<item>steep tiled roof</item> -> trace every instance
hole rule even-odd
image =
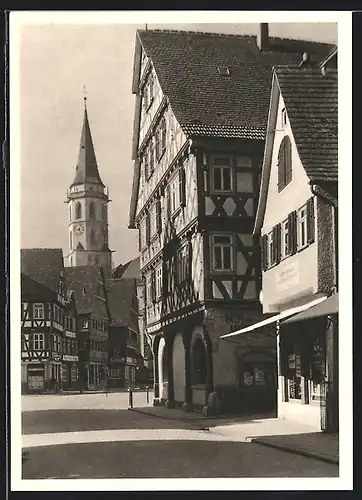
[[[105,296],[103,275],[99,266],[80,266],[76,267],[65,267],[65,276],[66,286],[68,290],[73,290],[78,314],[88,314],[92,313],[99,316],[106,317],[108,316],[108,311]]]
[[[308,69],[277,67],[275,71],[282,96],[284,100],[288,116],[300,158],[308,176],[313,181],[337,181],[338,177],[338,83],[337,70],[329,70],[323,75],[320,69]]]
[[[167,96],[176,118],[187,135],[215,136],[228,138],[263,139],[265,135],[269,104],[271,77],[271,68],[276,65],[294,65],[300,63],[304,51],[313,54],[318,61],[324,58],[331,50],[332,45],[313,42],[270,38],[270,50],[260,51],[256,44],[256,36],[240,36],[209,33],[149,30],[150,31],[138,31],[138,36],[145,51],[152,61],[162,89]],[[222,66],[229,67],[230,76],[219,75],[218,68]]]
[[[122,264],[117,267],[114,272],[114,278],[118,279],[121,278],[131,278],[140,279],[141,275],[140,274],[140,257],[138,257],[122,265]]]
[[[21,249],[21,272],[39,283],[44,285],[53,291],[57,291],[60,276],[63,265],[63,254],[61,249],[36,248],[38,249]]]
[[[44,285],[34,280],[30,277],[22,273],[21,274],[21,297],[22,301],[45,301],[54,300],[56,297],[56,293]]]
[[[75,178],[72,185],[83,184],[86,182],[96,183],[104,186],[101,180],[98,169],[94,148],[88,118],[87,108],[85,106],[84,112],[84,116],[82,129],[80,146]]]
[[[107,284],[107,293],[108,305],[111,316],[111,326],[116,326],[121,327],[130,325],[131,319],[132,300],[134,295],[136,294],[136,279],[120,279],[118,280],[109,280]]]

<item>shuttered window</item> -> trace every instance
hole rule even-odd
[[[147,213],[146,218],[146,244],[148,245],[150,241],[150,215],[151,214]]]
[[[290,255],[292,255],[296,253],[297,249],[297,215],[295,210],[288,215],[288,250]]]
[[[280,145],[278,156],[278,191],[280,192],[285,186],[291,182],[292,178],[292,151],[291,142],[289,136],[285,136],[282,141]]]
[[[281,250],[281,226],[282,225],[278,224],[277,225],[273,227],[272,234],[273,243],[272,264],[276,264],[280,262]]]
[[[161,201],[159,200],[157,200],[156,205],[156,230],[158,234],[160,234],[162,230],[162,220],[161,205]]]
[[[314,203],[314,199],[312,196],[307,202],[307,243],[310,244],[314,242],[315,238],[315,224]]]
[[[268,266],[268,235],[263,235],[261,239],[261,253],[262,267],[264,271],[267,270]]]
[[[185,171],[184,167],[181,167],[179,171],[179,195],[180,205],[183,207],[187,206],[186,205],[186,180]]]

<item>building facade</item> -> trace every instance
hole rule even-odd
[[[278,415],[283,418],[299,419],[319,429],[338,430],[338,304],[337,295],[330,299],[338,290],[338,240],[337,236],[338,210],[338,153],[337,72],[328,58],[329,65],[320,67],[301,66],[275,68],[274,72],[260,196],[255,228],[255,234],[261,234],[262,250],[262,304],[264,313],[277,313],[276,318],[285,317],[277,322],[278,362]],[[298,308],[306,310],[297,315]]]
[[[130,210],[130,227],[139,229],[140,243],[140,266],[145,289],[145,313],[146,333],[151,336],[154,360],[155,404],[165,402],[170,407],[181,404],[187,409],[208,407],[209,394],[217,392],[225,412],[235,408],[248,410],[252,401],[262,401],[260,390],[276,394],[276,351],[274,338],[264,332],[246,336],[234,343],[220,340],[220,336],[242,326],[254,323],[263,314],[258,300],[260,287],[260,254],[258,242],[253,233],[258,196],[268,109],[271,65],[286,62],[299,62],[307,44],[269,39],[264,25],[260,38],[170,31],[141,31],[137,33],[135,55],[133,89],[136,99],[133,154],[135,175]],[[313,49],[326,51],[326,47],[312,43]],[[266,405],[276,404],[272,397]]]
[[[110,316],[107,301],[105,282],[101,266],[78,266],[76,267],[65,267],[65,276],[67,289],[73,292],[77,309],[79,320],[79,345],[80,377],[80,389],[85,390],[96,390],[105,389],[107,385],[108,361],[108,349]]]
[[[76,306],[72,293],[66,290],[64,274],[62,249],[22,249],[21,254],[21,294],[22,298],[21,321],[22,349],[22,392],[27,393],[79,389],[79,363],[78,344],[79,338]]]
[[[108,388],[127,388],[136,386],[136,374],[140,366],[138,338],[139,340],[138,321],[138,314],[137,291],[136,279],[130,278],[108,280],[107,286],[107,297],[111,318],[109,340],[109,361],[108,384]]]

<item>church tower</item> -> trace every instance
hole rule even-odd
[[[108,191],[100,178],[88,118],[86,96],[84,102],[84,115],[79,153],[75,177],[68,191],[67,200],[69,211],[69,245],[68,266],[101,265],[106,278],[111,278],[111,252],[108,246],[108,204],[109,200]]]

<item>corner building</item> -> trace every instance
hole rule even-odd
[[[298,64],[306,50],[318,57],[324,57],[331,47],[324,44],[269,38],[267,26],[262,25],[260,35],[256,37],[170,31],[138,31],[136,37],[133,83],[133,92],[136,96],[133,147],[134,179],[130,210],[130,227],[139,230],[140,266],[145,289],[145,324],[147,334],[151,336],[154,360],[155,404],[165,404],[169,407],[182,406],[187,410],[208,407],[208,397],[213,391],[219,395],[222,411],[274,408],[276,403],[276,348],[274,335],[263,331],[244,336],[232,342],[219,339],[222,335],[256,322],[263,314],[258,300],[260,288],[260,252],[259,239],[252,236],[259,189],[269,102],[272,65],[280,64]]]

